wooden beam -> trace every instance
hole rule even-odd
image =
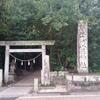
[[[10,45],[11,46],[26,46],[39,45],[54,45],[55,41],[53,40],[50,40],[46,41],[0,41],[0,46]]]
[[[20,53],[25,52],[42,52],[42,49],[11,49],[8,51],[12,53],[17,52],[19,53],[22,52]]]

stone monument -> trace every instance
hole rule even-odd
[[[78,73],[88,73],[88,30],[87,21],[80,20],[78,24],[78,28],[77,41],[77,67]]]

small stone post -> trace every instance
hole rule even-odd
[[[70,94],[70,92],[72,88],[72,81],[70,80],[66,80],[66,90],[67,94]]]
[[[78,73],[88,73],[88,28],[87,21],[80,20],[78,24],[78,28],[77,41],[77,67]]]
[[[39,87],[38,78],[34,78],[34,92],[37,93],[39,89]]]

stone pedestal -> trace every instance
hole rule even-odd
[[[11,82],[15,82],[15,76],[13,74],[9,74],[8,81]]]
[[[87,22],[82,20],[80,22],[79,20],[78,27],[77,41],[77,67],[78,73],[88,73],[88,31]]]

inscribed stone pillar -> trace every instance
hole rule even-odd
[[[79,20],[78,27],[77,42],[77,67],[78,73],[88,73],[88,30],[87,21],[85,21],[81,20],[80,22]]]
[[[8,82],[9,72],[9,45],[6,45],[5,50],[5,62],[4,75],[4,82],[7,83]]]

